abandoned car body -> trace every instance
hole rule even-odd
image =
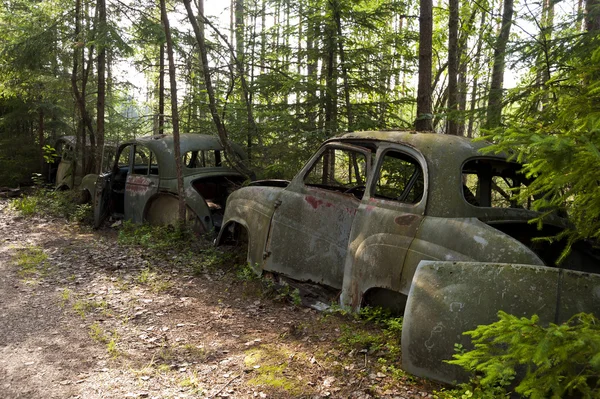
[[[382,305],[402,311],[411,295],[411,286],[423,287],[426,283],[413,278],[422,261],[436,261],[436,270],[451,274],[455,268],[465,269],[462,262],[485,262],[491,266],[506,263],[532,265],[546,269],[545,265],[552,266],[561,250],[561,246],[531,241],[534,237],[551,235],[565,227],[564,221],[558,217],[550,218],[541,232],[526,222],[539,214],[528,209],[531,200],[517,203],[512,195],[529,182],[519,173],[520,165],[509,162],[501,155],[482,155],[478,150],[487,145],[456,136],[408,132],[364,132],[347,134],[327,141],[290,183],[259,181],[229,196],[223,227],[218,238],[218,244],[244,235],[248,241],[248,261],[257,273],[271,271],[296,279],[324,284],[341,290],[341,305],[356,309],[365,304]],[[484,309],[466,321],[456,321],[449,353],[437,351],[425,364],[409,356],[424,356],[421,351],[411,351],[411,347],[436,345],[434,332],[420,329],[419,308],[413,301],[414,312],[405,315],[405,323],[409,322],[412,334],[402,341],[404,360],[409,372],[450,382],[457,376],[449,364],[432,373],[431,365],[452,357],[453,343],[461,341],[462,332],[479,324],[481,314],[495,315],[499,308]],[[577,254],[566,260],[562,267],[590,272],[595,270],[595,260],[587,255]],[[449,311],[439,306],[425,315],[436,320]],[[489,280],[486,290],[496,290],[493,281]]]
[[[136,223],[147,222],[154,224],[172,224],[177,220],[178,208],[177,185],[173,135],[158,135],[138,138],[126,142],[119,146],[116,159],[111,172],[98,177],[94,197],[94,208],[95,226],[99,227],[108,215],[132,221]],[[245,180],[244,176],[226,165],[223,147],[215,136],[195,134],[181,134],[180,141],[185,198],[187,207],[187,219],[196,231],[209,232],[220,228],[226,200],[229,194]],[[239,146],[229,143],[240,158],[245,159],[245,154]]]
[[[95,183],[95,179],[91,182],[84,174],[82,166],[83,155],[81,151],[77,155],[76,146],[76,136],[64,136],[57,139],[54,147],[56,151],[56,158],[50,167],[49,175],[49,181],[54,184],[57,190],[70,190],[78,187],[82,192],[82,202],[91,199],[92,189]],[[106,143],[103,150],[103,159],[105,162],[100,169],[107,172],[115,153],[115,144]],[[90,155],[91,147],[88,140],[87,147],[87,153],[89,159]]]

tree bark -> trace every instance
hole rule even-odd
[[[165,105],[164,101],[165,95],[165,83],[164,78],[165,66],[164,59],[165,55],[164,44],[160,44],[159,58],[159,73],[158,106],[158,134],[164,134],[164,127]]]
[[[342,74],[344,90],[344,96],[346,108],[347,123],[348,123],[347,131],[352,132],[354,131],[354,125],[351,101],[350,100],[350,92],[349,81],[344,50],[340,8],[338,0],[333,0],[332,5],[334,8],[334,17],[336,25],[338,48],[339,51]]]
[[[183,184],[182,162],[180,142],[179,121],[177,98],[177,88],[173,46],[169,22],[166,9],[165,0],[160,0],[161,12],[161,18],[165,33],[167,52],[166,50],[169,63],[169,72],[171,95],[171,106],[175,161],[177,178],[178,204],[178,216],[180,224],[185,224],[186,218],[186,207]]]
[[[336,41],[337,31],[335,28],[335,21],[326,21],[325,43],[326,59],[326,65],[325,94],[324,98],[325,104],[325,132],[326,138],[331,137],[337,133],[337,76],[336,53]],[[335,7],[334,3],[328,2],[330,7]]]
[[[101,173],[103,151],[105,132],[105,109],[106,87],[106,80],[105,76],[106,70],[106,28],[107,20],[105,0],[98,0],[97,2],[100,43],[98,47],[99,50],[97,62],[98,83],[97,102],[97,113],[96,136],[96,152],[95,157],[96,173]]]
[[[459,0],[449,0],[449,23],[448,56],[448,91],[447,124],[447,134],[454,135],[458,135],[458,125],[457,121],[458,105],[458,45]]]
[[[418,131],[432,131],[432,89],[431,85],[432,71],[432,30],[433,26],[432,9],[432,0],[420,0],[419,33],[419,67],[417,103],[417,117],[415,123],[415,129]]]
[[[509,38],[512,23],[513,9],[513,0],[504,0],[503,7],[503,12],[500,32],[496,41],[494,53],[493,67],[488,100],[487,115],[485,128],[492,129],[500,126],[502,110],[503,84],[503,78],[505,67],[505,63],[506,49]]]

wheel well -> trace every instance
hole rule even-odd
[[[364,293],[361,306],[382,307],[390,310],[394,314],[402,315],[404,312],[407,300],[407,296],[399,292],[384,288],[374,287],[369,289]]]
[[[217,245],[227,245],[240,246],[249,244],[249,236],[247,228],[243,225],[239,223],[235,222],[230,222],[223,228]]]

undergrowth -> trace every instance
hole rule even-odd
[[[457,365],[474,374],[469,383],[461,385],[458,389],[439,393],[438,398],[487,398],[512,397],[516,394],[532,399],[569,397],[586,398],[600,398],[600,321],[591,314],[579,313],[566,322],[558,325],[551,323],[546,327],[541,324],[538,316],[520,318],[500,311],[498,314],[499,320],[491,324],[478,326],[475,330],[466,332],[472,339],[475,349],[458,353],[448,363]]]
[[[89,224],[93,223],[93,210],[91,204],[78,204],[80,198],[79,194],[76,190],[66,191],[55,191],[41,188],[37,188],[33,193],[11,201],[10,207],[18,212],[23,216],[41,216],[60,217],[71,221]]]
[[[17,249],[16,253],[13,257],[13,262],[18,268],[19,275],[24,278],[43,277],[50,271],[50,267],[47,261],[48,257],[43,251],[42,249],[36,246],[30,246]]]
[[[168,250],[183,251],[190,248],[196,239],[191,229],[185,226],[179,226],[175,227],[170,225],[164,226],[156,226],[145,224],[136,224],[130,221],[124,221],[118,235],[118,242],[122,245],[135,245],[157,250]]]

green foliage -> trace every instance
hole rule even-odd
[[[236,272],[236,276],[239,280],[244,281],[254,281],[260,279],[260,276],[258,276],[252,267],[248,264],[247,264],[238,268]]]
[[[46,163],[53,163],[58,156],[58,155],[55,148],[49,145],[44,145],[42,149],[43,153],[43,156]]]
[[[49,266],[47,262],[48,257],[41,248],[34,246],[29,246],[27,247],[18,249],[13,258],[13,262],[19,269],[19,275],[23,277],[43,276],[49,272]]]
[[[543,215],[535,221],[540,223],[557,209],[565,209],[573,226],[555,240],[566,237],[569,245],[580,239],[600,239],[600,194],[597,176],[589,171],[600,170],[600,48],[596,47],[600,39],[584,38],[568,56],[568,66],[557,71],[541,89],[524,89],[516,91],[514,95],[518,100],[512,114],[507,117],[507,125],[488,133],[484,138],[495,142],[486,152],[505,152],[518,161],[524,163],[523,173],[533,181],[526,190],[522,190],[518,195],[521,199],[534,196],[533,209],[540,211]],[[590,46],[595,50],[590,52]]]
[[[6,186],[15,187],[20,184],[28,183],[32,174],[39,167],[38,156],[38,151],[35,144],[26,140],[16,139],[12,137],[3,137],[1,133],[3,129],[8,129],[6,117],[0,114],[0,186]],[[0,98],[0,109],[2,106],[2,102]]]
[[[569,397],[596,398],[600,396],[600,385],[598,385],[600,374],[600,323],[593,315],[582,313],[575,315],[568,321],[559,325],[551,323],[546,327],[540,325],[538,316],[519,318],[500,311],[498,314],[499,320],[491,324],[479,326],[474,330],[464,333],[471,336],[474,344],[473,350],[457,354],[448,363],[461,366],[466,370],[475,374],[470,383],[453,393],[462,395],[457,397],[492,398],[509,396],[513,391],[525,397],[537,399]]]
[[[381,307],[371,307],[367,306],[362,308],[358,313],[354,315],[355,322],[365,326],[365,329],[357,329],[351,325],[342,326],[342,333],[340,338],[340,342],[345,348],[364,349],[371,351],[383,351],[383,355],[380,362],[385,364],[393,360],[399,356],[400,352],[400,343],[403,317],[393,317],[389,310]],[[375,328],[370,327],[374,324]],[[391,365],[386,367],[393,368]]]
[[[118,238],[118,242],[123,245],[137,245],[151,249],[155,249],[160,251],[165,250],[183,250],[187,249],[194,240],[193,232],[188,227],[176,227],[168,225],[166,226],[154,226],[146,224],[136,224],[130,221],[124,221],[122,227],[119,232]]]
[[[43,189],[38,189],[30,195],[13,200],[10,204],[11,208],[17,211],[24,216],[48,216],[65,218],[72,221],[84,223],[91,223],[93,219],[93,210],[91,204],[77,204],[79,198],[79,194],[76,190],[64,191],[54,191]]]

